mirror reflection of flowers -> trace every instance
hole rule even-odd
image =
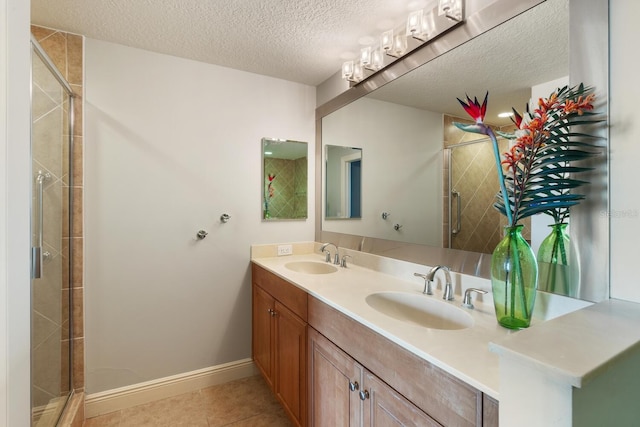
[[[264,218],[270,218],[269,205],[269,201],[274,195],[274,191],[273,182],[277,175],[269,173],[268,176],[268,181],[267,188],[264,195]]]
[[[538,107],[531,113],[528,106],[525,113],[521,115],[514,109],[515,118],[513,120],[518,129],[514,134],[497,133],[514,141],[512,148],[500,157],[495,133],[484,121],[487,106],[488,92],[481,106],[476,97],[473,101],[467,95],[467,102],[458,99],[465,110],[476,122],[472,125],[454,123],[459,129],[470,132],[485,134],[492,140],[499,178],[501,191],[494,207],[508,218],[508,226],[515,226],[522,219],[537,213],[551,214],[557,222],[561,222],[569,216],[569,207],[577,204],[585,197],[570,191],[587,182],[571,178],[571,174],[588,170],[589,168],[572,166],[571,162],[582,160],[594,155],[593,151],[584,149],[592,146],[589,142],[594,136],[570,130],[570,126],[592,124],[600,121],[592,111],[595,97],[591,89],[581,84],[571,88],[567,86],[557,90],[547,99],[541,98],[538,102]],[[503,163],[507,167],[505,172],[502,167]]]

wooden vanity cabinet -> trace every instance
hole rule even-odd
[[[310,395],[309,406],[309,425],[317,427],[332,426],[369,426],[373,427],[398,425],[405,426],[442,427],[440,425],[402,396],[362,366],[315,330],[309,327],[309,355],[310,359],[309,390]]]
[[[328,424],[318,423],[316,417],[322,417],[325,407],[341,407],[340,413],[346,413],[345,399],[338,397],[344,393],[345,380],[354,381],[361,369],[360,391],[367,390],[371,401],[362,412],[362,424],[348,424],[338,423],[334,425],[395,425],[477,427],[497,427],[497,402],[471,386],[405,349],[314,297],[309,296],[308,307],[308,318],[310,342],[310,425],[320,427]],[[349,402],[349,412],[353,414],[351,396]],[[341,374],[343,378],[342,383],[335,387]],[[351,368],[349,363],[355,363],[358,369]],[[331,367],[335,368],[336,372],[329,372]],[[333,378],[329,382],[324,378]]]
[[[296,426],[334,427],[353,426],[413,426],[498,427],[498,402],[462,381],[414,354],[258,265],[252,264],[253,325],[252,342],[252,355],[259,370]]]
[[[307,426],[307,294],[302,290],[252,263],[252,293],[253,297],[252,312],[252,356],[257,367],[295,425],[300,426]]]

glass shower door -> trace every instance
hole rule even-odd
[[[50,67],[48,58],[38,54],[38,45],[32,42],[32,128],[31,133],[32,155],[32,227],[31,338],[31,402],[33,426],[55,426],[71,393],[70,260],[70,213],[69,204],[71,180],[69,156],[71,144],[71,100],[69,94]]]

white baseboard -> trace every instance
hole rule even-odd
[[[201,389],[250,376],[256,375],[258,371],[251,358],[228,363],[172,376],[87,395],[85,399],[85,418],[90,418],[127,408]]]

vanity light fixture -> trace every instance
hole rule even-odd
[[[393,29],[392,29],[382,33],[380,40],[380,44],[382,49],[385,53],[390,53],[388,52],[392,50],[394,42],[394,33]]]
[[[502,118],[506,118],[511,117],[515,114],[512,112],[503,112],[498,114],[498,117]]]
[[[448,18],[457,22],[460,22],[462,19],[462,0],[439,0],[438,5],[439,16],[445,15]]]
[[[407,28],[406,35],[423,42],[427,41],[432,30],[433,12],[429,11],[426,12],[422,9],[410,13],[407,22]]]
[[[384,60],[379,48],[375,48],[375,49],[370,46],[364,48],[362,48],[361,51],[360,61],[363,67],[368,70],[376,71],[382,68],[384,64]]]
[[[396,59],[390,59],[386,57],[400,58],[410,51],[431,40],[463,22],[463,10],[464,0],[438,0],[437,6],[434,5],[431,9],[421,9],[410,13],[405,25],[382,32],[378,46],[367,46],[361,49],[359,60],[345,61],[342,66],[342,78],[352,83],[358,83],[368,78],[374,73],[393,63]]]
[[[391,55],[398,58],[405,54],[407,50],[407,37],[403,34],[398,34],[394,37],[393,50],[392,48],[393,54],[386,52]]]
[[[397,58],[401,56],[406,52],[407,48],[407,40],[405,34],[394,34],[394,30],[389,30],[381,34],[381,46],[385,53],[390,56]]]
[[[353,77],[354,69],[354,61],[345,61],[342,66],[342,78],[348,80],[349,80]]]
[[[357,82],[361,81],[364,77],[364,71],[362,63],[360,60],[354,62],[354,66],[353,81]]]
[[[343,63],[342,70],[342,78],[352,82],[358,82],[362,80],[364,76],[363,66],[360,60],[355,61],[347,61]]]

